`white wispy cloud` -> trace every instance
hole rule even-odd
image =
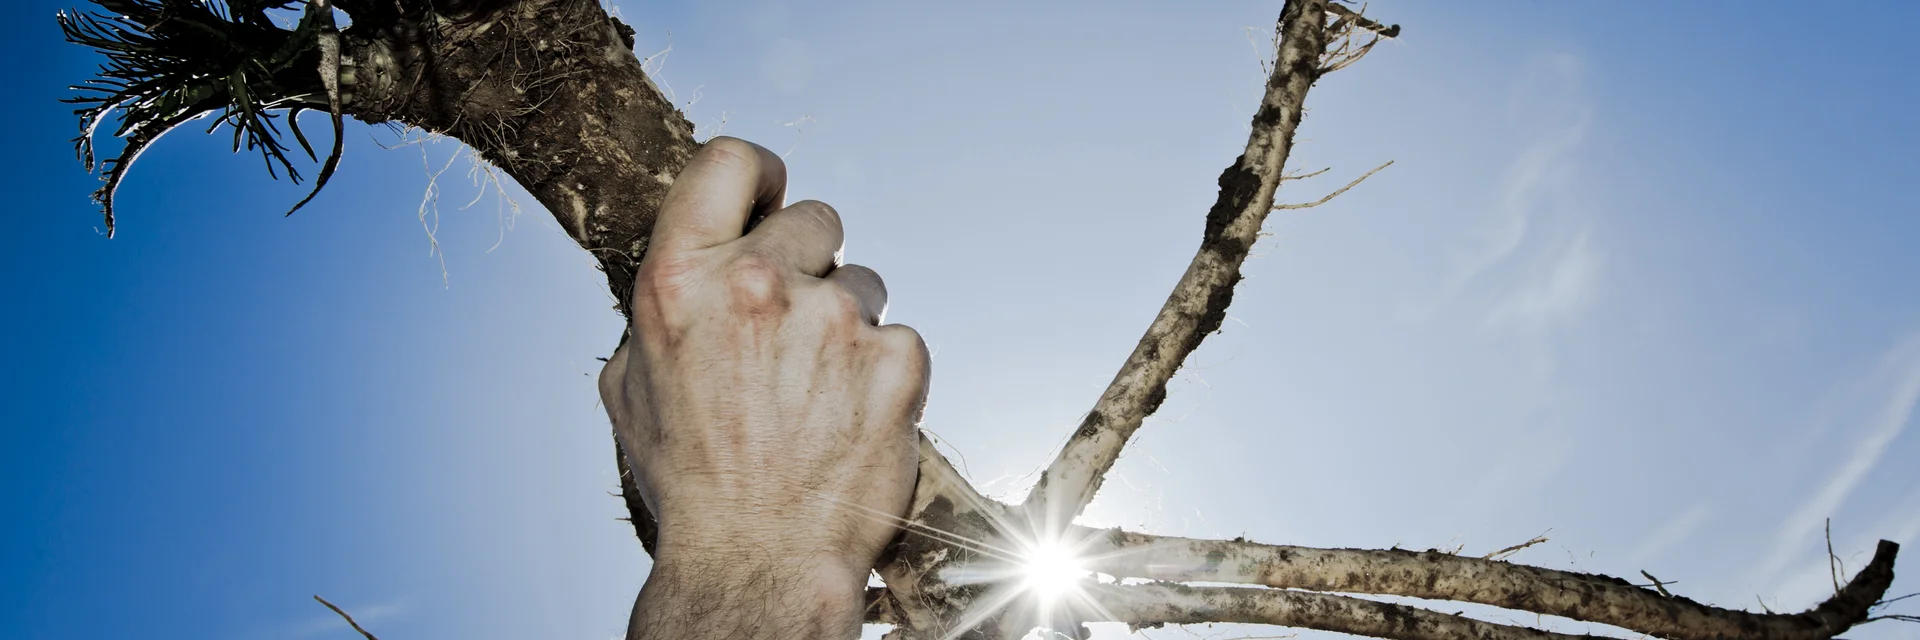
[[[1591,129],[1592,100],[1586,95],[1580,59],[1564,54],[1542,56],[1531,62],[1516,85],[1509,116],[1524,141],[1504,171],[1491,200],[1488,221],[1456,256],[1446,287],[1448,299],[1465,304],[1489,329],[1543,339],[1550,330],[1574,322],[1594,299],[1608,259],[1595,228],[1597,218],[1580,195],[1582,176],[1579,158]],[[1551,346],[1543,343],[1536,350],[1548,350]]]
[[[1479,242],[1460,257],[1449,287],[1457,292],[1483,277],[1515,255],[1528,238],[1533,219],[1542,214],[1557,193],[1572,180],[1571,157],[1585,137],[1587,119],[1584,114],[1577,119],[1563,123],[1539,135],[1520,151],[1506,170],[1496,197],[1496,211],[1499,217],[1494,226],[1480,233]]]
[[[1851,443],[1845,455],[1826,478],[1779,526],[1771,551],[1753,573],[1760,584],[1776,584],[1782,597],[1807,597],[1832,588],[1824,555],[1811,552],[1817,547],[1824,549],[1823,535],[1826,520],[1840,511],[1854,492],[1882,460],[1890,445],[1900,437],[1910,423],[1920,397],[1920,332],[1915,332],[1886,352],[1877,368],[1859,384],[1860,394],[1847,394],[1872,402],[1851,435]],[[1899,525],[1908,537],[1920,530],[1920,516]]]
[[[1577,453],[1568,421],[1559,418],[1556,405],[1575,392],[1562,386],[1553,374],[1564,345],[1563,341],[1592,307],[1604,275],[1607,255],[1590,200],[1580,195],[1590,190],[1580,165],[1593,124],[1593,102],[1584,87],[1583,64],[1576,55],[1552,54],[1532,57],[1515,77],[1505,125],[1512,130],[1510,159],[1490,189],[1484,210],[1459,212],[1467,232],[1452,243],[1433,309],[1451,318],[1463,332],[1478,331],[1495,343],[1488,370],[1504,376],[1499,396],[1511,416],[1494,428],[1510,453],[1499,463],[1481,471],[1479,488],[1473,494],[1480,504],[1496,505],[1518,486],[1541,486],[1542,479],[1556,475]]]
[[[1490,326],[1512,328],[1523,331],[1537,332],[1572,320],[1592,299],[1606,261],[1606,255],[1593,243],[1591,229],[1583,228],[1565,243],[1563,248],[1548,255],[1545,260],[1549,262],[1545,268],[1518,282],[1492,308],[1487,317]]]

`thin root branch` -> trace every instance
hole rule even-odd
[[[1668,584],[1676,584],[1672,581],[1663,582],[1645,570],[1640,570],[1641,575],[1645,577],[1651,582],[1651,586],[1657,590],[1663,597],[1673,597],[1671,593],[1664,587]]]
[[[339,607],[316,594],[313,598],[331,610],[346,621],[353,629],[359,633],[367,640],[379,640],[376,636],[362,627],[352,616]]]
[[[1525,542],[1504,548],[1484,556],[1484,559],[1489,560],[1499,561],[1511,556],[1520,551],[1535,545],[1549,541],[1544,532],[1543,533]]]
[[[1310,203],[1288,204],[1274,204],[1274,210],[1289,210],[1313,208],[1327,203],[1351,189],[1381,170],[1395,163],[1391,160],[1375,168],[1339,189],[1316,201]]]

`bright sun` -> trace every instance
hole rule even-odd
[[[1082,567],[1080,561],[1071,550],[1057,543],[1042,543],[1031,548],[1026,555],[1023,570],[1025,588],[1047,601],[1052,601],[1071,592],[1079,580],[1090,573]]]

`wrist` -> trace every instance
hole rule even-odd
[[[807,531],[820,528],[819,524],[798,524],[788,519],[780,529],[754,524],[782,522],[780,515],[756,514],[746,517],[713,518],[675,517],[681,513],[662,513],[657,522],[655,565],[666,564],[670,569],[712,572],[715,578],[742,581],[750,579],[749,573],[764,573],[780,579],[807,581],[814,588],[861,593],[871,572],[879,549],[868,552],[848,551],[855,543],[833,536],[807,535]]]
[[[852,571],[832,561],[812,556],[775,556],[757,547],[735,547],[719,554],[696,548],[666,546],[664,538],[657,550],[655,564],[635,606],[629,630],[628,640],[647,640],[717,638],[856,638],[862,619],[864,571],[855,579]]]

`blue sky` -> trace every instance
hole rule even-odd
[[[1730,606],[1800,610],[1820,599],[1827,583],[1821,522],[1833,517],[1836,550],[1857,567],[1879,537],[1920,544],[1920,257],[1914,197],[1918,46],[1899,29],[1920,17],[1908,3],[1853,4],[1844,14],[1785,3],[1666,3],[1655,16],[1592,3],[1442,3],[1374,2],[1372,13],[1407,26],[1405,36],[1316,87],[1294,162],[1328,176],[1287,186],[1284,201],[1309,201],[1389,158],[1398,163],[1325,208],[1275,214],[1222,332],[1197,353],[1086,519],[1157,532],[1327,546],[1496,549],[1552,531],[1519,561],[1630,576],[1646,568],[1689,597]],[[120,236],[106,241],[86,194],[97,184],[72,161],[65,86],[89,74],[95,60],[58,40],[49,2],[6,24],[9,148],[1,173],[20,215],[4,239],[4,413],[0,627],[16,638],[353,638],[308,596],[333,598],[386,638],[612,638],[647,567],[620,513],[606,427],[590,377],[620,327],[598,274],[528,197],[517,218],[475,184],[453,144],[393,145],[393,136],[358,126],[334,187],[292,219],[276,215],[301,195],[209,136],[175,134],[145,157],[122,192]],[[1191,255],[1218,171],[1238,153],[1261,82],[1257,49],[1281,4],[755,2],[615,3],[638,31],[639,48],[703,132],[742,136],[788,154],[794,197],[830,201],[848,221],[848,259],[877,268],[893,293],[891,319],[919,327],[936,353],[928,422],[992,495],[1016,497],[1101,390]],[[1913,633],[1884,623],[1848,635],[1871,640]],[[1920,591],[1908,558],[1895,592]],[[421,211],[432,172],[444,201]]]

